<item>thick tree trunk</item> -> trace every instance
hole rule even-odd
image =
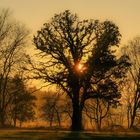
[[[0,117],[0,127],[5,127],[5,113],[2,111],[1,110]]]
[[[73,109],[72,122],[72,129],[71,127],[72,131],[79,131],[83,129],[82,124],[82,110],[79,104],[79,102],[75,103],[73,103]]]

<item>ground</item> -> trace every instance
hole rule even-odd
[[[21,129],[0,129],[0,140],[63,140],[67,139],[72,140],[92,140],[127,140],[136,140],[140,139],[140,132],[96,132],[88,131],[80,132],[62,131],[41,130],[37,130]]]

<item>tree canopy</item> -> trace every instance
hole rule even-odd
[[[72,130],[78,130],[82,129],[82,111],[84,104],[85,100],[92,98],[104,98],[108,102],[113,103],[117,103],[120,93],[118,90],[118,84],[117,79],[121,79],[124,76],[129,64],[127,61],[129,59],[125,56],[122,56],[119,58],[116,57],[115,52],[120,43],[121,35],[117,26],[113,22],[109,21],[105,21],[101,22],[98,20],[80,20],[76,14],[72,14],[69,10],[67,10],[59,14],[55,14],[54,17],[41,28],[34,37],[34,43],[37,49],[39,49],[40,62],[36,65],[31,62],[34,74],[34,78],[42,79],[46,82],[57,85],[60,88],[69,96],[72,101],[73,112],[72,121]]]

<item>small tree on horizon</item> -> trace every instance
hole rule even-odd
[[[34,107],[36,106],[35,103],[36,99],[35,95],[32,94],[32,92],[28,91],[27,88],[24,83],[22,78],[18,75],[14,75],[16,76],[12,79],[12,86],[11,90],[13,90],[12,94],[13,96],[12,95],[12,100],[10,105],[11,107],[10,106],[11,117],[13,121],[14,127],[18,126],[17,125],[17,120],[20,124],[21,127],[22,123],[30,120],[34,120],[35,118],[35,111]]]

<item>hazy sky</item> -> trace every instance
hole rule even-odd
[[[10,8],[12,11],[15,18],[23,22],[33,31],[39,30],[43,23],[50,19],[55,13],[58,13],[68,9],[75,13],[76,13],[82,18],[90,18],[104,20],[108,19],[113,21],[119,26],[121,34],[122,34],[123,38],[122,37],[122,42],[124,42],[127,40],[132,38],[137,35],[140,35],[140,0],[0,0],[0,8]]]

